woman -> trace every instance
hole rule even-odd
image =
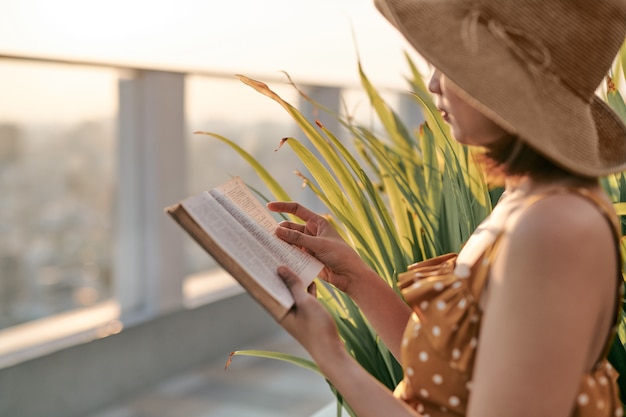
[[[277,232],[279,237],[312,253],[327,266],[320,276],[353,298],[394,355],[402,361],[405,377],[393,394],[367,374],[345,351],[331,317],[292,272],[282,266],[278,271],[293,292],[297,305],[281,323],[309,352],[322,371],[359,416],[432,416],[622,416],[614,371],[606,360],[621,298],[621,264],[615,215],[596,178],[626,169],[626,129],[617,116],[594,95],[626,34],[626,3],[621,0],[584,1],[562,0],[473,1],[451,0],[379,0],[376,6],[437,69],[428,85],[456,140],[467,145],[484,147],[492,168],[503,172],[507,190],[503,198],[458,254],[439,257],[416,265],[398,277],[403,301],[357,256],[324,219],[295,203],[273,202],[268,205],[272,211],[295,213],[306,225],[284,222]]]

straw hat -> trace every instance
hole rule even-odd
[[[397,28],[427,61],[433,64],[457,87],[460,94],[479,110],[561,167],[584,176],[599,176],[626,170],[626,128],[620,119],[595,93],[611,65],[626,35],[626,0],[375,0],[377,7]]]

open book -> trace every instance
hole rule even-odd
[[[323,264],[307,253],[283,241],[274,234],[278,224],[262,203],[257,200],[238,176],[226,183],[213,189],[190,197],[172,206],[165,209],[177,222],[277,320],[281,320],[295,303],[289,290],[277,273],[278,266],[286,265],[303,279],[307,287],[323,268]]]

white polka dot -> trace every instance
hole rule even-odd
[[[422,282],[420,281],[415,282],[413,285],[412,284],[410,288],[415,290],[420,288],[422,284]]]
[[[457,289],[462,286],[462,283],[460,281],[456,281],[452,286],[452,288]]]
[[[441,330],[439,326],[433,326],[432,330],[432,334],[435,336],[439,336],[441,334]]]
[[[597,384],[592,376],[588,376],[587,381],[588,386],[591,387],[593,387]]]
[[[429,392],[425,389],[420,389],[419,394],[422,396],[420,397],[427,398],[429,396]]]
[[[432,378],[434,384],[439,385],[443,383],[443,379],[441,375],[437,374],[434,374]]]
[[[444,284],[441,282],[436,282],[433,286],[433,288],[437,291],[442,291],[444,288]]]
[[[470,320],[473,323],[477,323],[479,321],[480,317],[476,314],[472,316]]]
[[[584,406],[588,404],[589,400],[589,398],[587,394],[586,394],[583,393],[578,396],[577,401],[580,406]]]
[[[428,307],[429,303],[426,301],[424,301],[420,303],[420,309],[422,310],[426,310]]]
[[[449,402],[450,406],[455,407],[459,405],[460,404],[460,400],[459,398],[455,396],[451,396],[449,399]]]
[[[467,390],[471,390],[473,387],[473,383],[472,381],[468,381],[466,384],[466,388]]]
[[[410,367],[409,366],[406,370],[407,375],[409,376],[413,376],[414,374],[414,370]]]
[[[621,406],[615,410],[615,416],[618,417],[622,417],[624,413],[624,411],[622,407]]]
[[[425,410],[424,406],[421,403],[417,406],[416,410],[418,413],[423,414]]]
[[[440,406],[440,410],[444,413],[447,413],[448,409],[444,406]]]
[[[423,414],[423,417],[430,417],[430,414]]]
[[[458,307],[462,309],[464,309],[467,305],[467,300],[466,298],[462,298],[458,303]]]
[[[441,300],[439,300],[436,305],[438,310],[444,310],[446,308],[446,304],[445,301]]]
[[[453,349],[451,353],[454,360],[458,360],[459,359],[461,355],[461,351],[459,349],[455,348],[456,349]]]
[[[605,404],[603,400],[599,400],[597,403],[597,408],[600,409],[604,409],[605,405]]]
[[[414,337],[418,335],[420,328],[421,330],[421,325],[420,323],[416,323],[413,328],[412,333]]]
[[[598,380],[601,386],[602,384],[603,386],[608,384],[608,379],[604,376],[600,376]]]
[[[424,362],[428,361],[429,356],[427,352],[423,351],[419,353],[419,357],[420,361]]]
[[[472,348],[476,348],[476,347],[478,343],[478,341],[476,337],[473,337],[470,341],[469,346]]]

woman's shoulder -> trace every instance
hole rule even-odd
[[[563,187],[558,186],[540,188],[530,193],[517,192],[511,193],[497,205],[493,212],[473,234],[459,255],[459,260],[471,265],[489,247],[497,240],[501,253],[504,245],[504,252],[521,262],[536,263],[543,265],[568,263],[577,266],[587,261],[593,265],[599,262],[609,262],[617,247],[615,224],[617,218],[609,199],[600,187]]]
[[[596,243],[596,239],[604,240],[610,244],[613,237],[611,217],[615,215],[609,200],[602,191],[594,188],[580,188],[578,189],[562,189],[534,194],[527,197],[526,202],[521,203],[521,209],[512,214],[506,225],[506,234],[512,239],[516,239],[543,246],[559,244],[580,249],[585,246],[589,246]]]
[[[547,279],[558,285],[578,283],[580,291],[590,291],[594,285],[600,285],[598,280],[602,281],[607,291],[614,289],[614,281],[617,274],[617,259],[618,242],[605,205],[611,206],[600,191],[588,189],[585,193],[567,192],[550,193],[536,200],[514,214],[507,225],[503,238],[500,261],[500,272],[512,279],[521,279],[525,284],[532,286]],[[592,190],[594,194],[587,193]]]

